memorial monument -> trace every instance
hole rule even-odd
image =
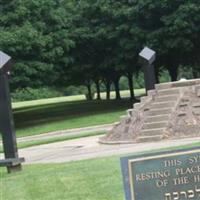
[[[110,144],[119,143],[126,143],[143,142],[156,141],[168,139],[177,139],[187,137],[191,137],[200,136],[200,79],[196,79],[192,80],[188,80],[160,84],[156,84],[154,90],[150,90],[147,92],[147,96],[141,97],[141,103],[135,103],[132,109],[127,110],[127,115],[121,117],[121,121],[115,124],[114,128],[104,137],[100,139],[100,143],[106,143]]]
[[[18,153],[16,141],[16,137],[14,123],[11,105],[11,101],[9,87],[8,77],[11,69],[12,63],[11,57],[1,51],[0,52],[0,132],[2,136],[3,146],[5,156],[5,160],[0,160],[0,167],[2,166],[6,166],[8,171],[8,173],[21,170],[21,163],[25,161],[24,160],[23,158],[19,158]]]

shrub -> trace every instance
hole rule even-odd
[[[12,100],[15,101],[21,101],[34,100],[47,98],[51,98],[55,97],[62,96],[62,94],[61,92],[51,88],[44,87],[42,88],[35,89],[31,88],[17,89],[16,91],[11,94]]]

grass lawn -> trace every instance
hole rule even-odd
[[[45,133],[53,131],[63,130],[68,129],[85,127],[89,126],[107,124],[119,121],[119,117],[124,114],[126,113],[123,109],[120,111],[113,111],[102,113],[100,112],[95,114],[90,112],[86,113],[85,112],[85,116],[79,116],[78,113],[75,115],[71,116],[66,114],[65,119],[62,119],[53,121],[53,117],[50,119],[49,117],[45,117],[43,121],[43,123],[35,123],[36,121],[37,120],[33,121],[34,119],[30,122],[35,124],[31,124],[28,126],[20,127],[20,129],[17,125],[17,137],[32,135],[40,134],[41,133]]]
[[[17,137],[32,135],[54,131],[75,128],[112,123],[118,121],[120,116],[124,114],[126,109],[130,108],[132,103],[128,100],[124,100],[120,101],[110,100],[112,101],[94,101],[90,102],[86,101],[80,101],[59,103],[47,105],[37,106],[26,108],[14,109],[14,115],[17,133]]]
[[[44,99],[28,101],[18,102],[14,102],[12,105],[13,108],[16,109],[14,108],[30,107],[42,105],[58,103],[66,102],[77,101],[86,100],[85,95],[76,95],[72,96],[60,97]],[[137,89],[133,92],[135,92],[135,96],[139,96],[145,94],[145,89]],[[128,98],[130,94],[128,90],[123,90],[125,91],[120,91],[121,96],[124,98]],[[106,93],[104,92],[101,93],[101,97],[104,101],[106,98]],[[115,97],[115,92],[112,91],[111,94],[111,99],[114,99]]]
[[[108,100],[96,101],[98,100],[90,101],[85,101],[83,96],[73,96],[69,97],[62,97],[32,101],[13,103],[13,109],[16,128],[17,136],[18,137],[33,135],[54,131],[60,130],[64,130],[74,128],[78,128],[96,125],[106,124],[115,122],[119,121],[119,117],[125,113],[126,109],[131,108],[133,103],[128,99],[124,99],[120,101],[112,100],[106,101]],[[144,90],[140,89],[135,91],[136,95],[144,94]],[[122,91],[122,96],[127,97],[129,93],[126,91]],[[102,92],[102,97],[106,96]]]
[[[0,168],[0,200],[14,200],[12,199],[21,200],[78,200],[122,200],[124,197],[120,167],[119,156],[105,158],[88,160],[61,164],[47,164],[25,165],[23,171],[19,173],[7,174],[5,169]],[[184,146],[178,148],[184,148],[192,146],[199,146],[200,143],[197,144]]]
[[[60,164],[30,165],[24,167],[24,171],[19,173],[7,175],[4,170],[0,169],[1,175],[0,200],[14,200],[12,199],[21,200],[71,200],[123,200],[123,193],[121,177],[120,172],[119,162],[119,158],[115,157],[113,158],[97,159],[93,160],[85,161],[74,162],[65,164]]]

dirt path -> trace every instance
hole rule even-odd
[[[106,125],[101,125],[88,127],[82,128],[70,129],[68,130],[58,131],[47,133],[37,135],[33,136],[29,136],[25,137],[17,138],[17,142],[25,142],[43,140],[49,139],[62,137],[67,136],[73,136],[86,133],[99,132],[103,131],[107,132],[108,131],[112,128],[114,124],[104,124]]]
[[[37,146],[19,150],[20,157],[25,157],[27,164],[32,163],[58,163],[74,161],[107,156],[116,155],[120,155],[139,152],[142,151],[154,150],[163,148],[172,147],[189,144],[194,143],[200,141],[200,138],[194,138],[174,140],[164,141],[158,142],[133,144],[113,145],[106,145],[98,143],[99,136],[90,137],[61,142]]]

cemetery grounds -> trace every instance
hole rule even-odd
[[[13,199],[22,200],[44,200],[56,199],[60,200],[64,199],[71,200],[119,200],[124,199],[122,180],[119,161],[120,155],[101,158],[95,158],[86,160],[55,164],[29,164],[23,166],[23,171],[19,173],[7,174],[5,168],[0,168],[0,200],[9,200]],[[127,99],[120,101],[93,101],[89,102],[85,101],[83,96],[77,96],[75,97],[66,97],[27,102],[22,102],[13,104],[15,118],[18,138],[27,136],[31,136],[54,131],[112,123],[118,121],[120,116],[124,114],[126,109],[131,107],[131,102]],[[24,148],[37,145],[52,143],[65,140],[72,140],[72,139],[104,134],[104,132],[90,132],[75,136],[49,139],[41,141],[19,143],[19,148]],[[178,148],[185,148],[195,146],[200,146],[199,142],[190,145],[175,147]],[[141,90],[136,92],[139,95],[145,92]],[[122,94],[126,97],[126,91]],[[2,151],[2,146],[0,150]]]

